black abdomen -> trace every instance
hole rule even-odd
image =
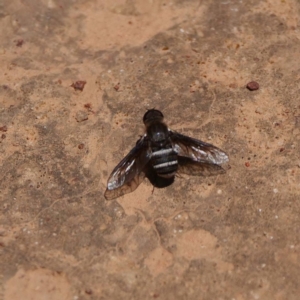
[[[165,149],[161,149],[153,151],[151,160],[153,167],[156,172],[158,176],[162,177],[169,178],[174,176],[178,168],[177,153],[174,152],[172,148],[169,148]]]

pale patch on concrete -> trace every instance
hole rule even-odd
[[[173,255],[165,249],[162,247],[158,247],[150,253],[148,257],[145,260],[145,264],[149,269],[153,277],[154,276],[155,277],[160,274],[166,271],[167,268],[173,264]]]
[[[176,245],[177,249],[176,252],[176,256],[180,256],[184,257],[188,260],[203,259],[212,262],[216,263],[218,271],[223,272],[233,271],[233,265],[222,260],[222,249],[217,244],[217,238],[210,234],[210,233],[203,230],[192,230],[181,234],[183,235],[178,235]]]
[[[22,300],[26,299],[37,300],[43,299],[48,300],[55,300],[59,299],[64,300],[69,300],[72,295],[69,282],[66,277],[63,273],[54,272],[46,269],[42,269],[30,270],[26,271],[21,268],[14,276],[5,283],[4,300]]]
[[[199,5],[197,2],[193,2],[189,5],[177,6],[171,1],[165,1],[164,4],[161,0],[149,1],[114,1],[112,4],[104,0],[100,1],[80,4],[71,12],[72,19],[78,20],[77,28],[70,25],[68,35],[76,37],[79,30],[81,37],[80,47],[84,49],[109,49],[120,48],[126,46],[136,46],[140,45],[158,33],[180,23],[187,18],[197,19],[201,18],[205,10],[203,5]],[[83,8],[88,17],[82,19],[82,12]]]

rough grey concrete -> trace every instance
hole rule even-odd
[[[300,116],[299,94],[300,84],[300,50],[299,0],[160,1],[128,0],[106,1],[4,0],[0,6],[0,141],[0,264],[2,289],[0,299],[208,299],[299,299],[300,265],[300,209],[299,205],[300,160],[299,156]],[[148,107],[162,110],[170,127],[180,132],[211,143],[225,150],[230,156],[230,168],[224,176],[205,178],[184,176],[176,179],[174,184],[164,189],[154,189],[146,179],[135,192],[108,203],[103,196],[108,176],[113,168],[131,148],[143,131],[142,117]],[[245,86],[252,80],[259,82],[260,90],[250,91]],[[82,91],[74,89],[70,84],[80,81],[87,81]]]

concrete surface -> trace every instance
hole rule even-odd
[[[0,300],[105,299],[300,299],[300,207],[299,203],[300,187],[300,106],[299,102],[300,82],[300,2],[295,0],[224,0],[220,1],[80,0],[2,0],[0,7],[0,155],[1,159],[0,190],[0,281],[1,285]],[[103,196],[108,176],[114,167],[131,148],[143,131],[142,117],[148,107],[162,110],[170,127],[180,132],[214,144],[229,153],[231,167],[225,175],[208,178],[183,176],[175,179],[174,184],[164,189],[154,189],[146,179],[136,191],[113,201],[105,201]],[[250,91],[245,87],[249,81],[259,82],[260,90]],[[85,81],[83,89],[75,89],[77,81]]]

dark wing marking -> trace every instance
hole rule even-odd
[[[190,137],[181,134],[173,131],[169,130],[170,137],[172,141],[173,148],[178,155],[179,156],[190,158],[191,160],[203,163],[214,164],[221,164],[225,163],[229,161],[227,154],[220,149],[212,145]]]
[[[145,173],[144,169],[149,161],[151,157],[151,150],[149,149],[145,134],[137,143],[135,147],[130,151],[114,169],[111,174],[108,180],[107,187],[104,195],[107,200],[113,199],[130,192],[134,191],[139,185],[145,177]]]
[[[183,157],[178,157],[178,173],[180,173],[197,176],[213,176],[221,174],[223,174],[226,172],[220,165],[208,163],[206,162],[197,161],[197,162],[189,158]]]

